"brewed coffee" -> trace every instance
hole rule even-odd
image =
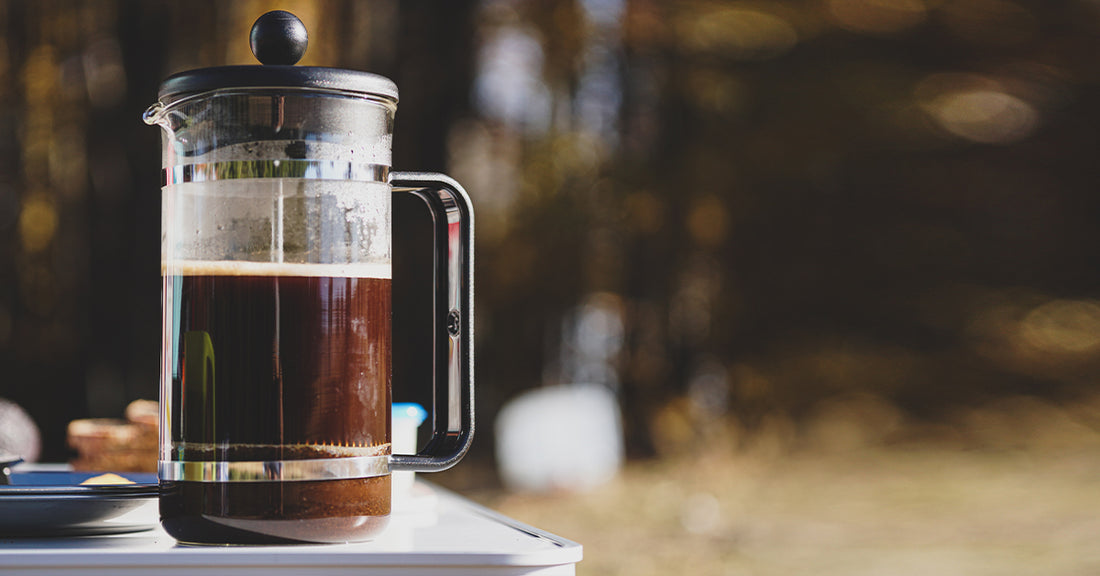
[[[388,266],[253,263],[249,262],[182,262],[165,269],[165,308],[178,332],[166,334],[164,355],[172,378],[168,431],[174,460],[186,462],[267,462],[390,455],[391,285]],[[382,527],[389,512],[389,475],[366,478],[264,482],[165,482],[161,505],[162,522],[171,535],[186,542],[225,541],[219,531],[234,531],[234,541],[339,541],[365,538]]]

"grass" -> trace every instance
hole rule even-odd
[[[986,407],[963,418],[966,441],[844,444],[840,450],[813,443],[776,449],[777,442],[762,442],[746,449],[719,448],[689,456],[628,463],[614,481],[584,493],[528,494],[500,490],[463,490],[466,494],[514,518],[584,544],[586,554],[577,574],[639,576],[664,574],[721,575],[936,575],[1100,574],[1100,432],[1080,424],[1080,407],[1063,409],[1045,404],[1021,417],[1018,404],[1008,404],[1015,412]],[[988,423],[992,417],[1002,427],[991,437]]]

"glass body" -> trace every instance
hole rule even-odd
[[[390,509],[391,231],[390,147],[395,103],[387,98],[316,90],[251,89],[214,91],[154,105],[146,117],[163,128],[162,293],[163,300],[161,388],[162,410],[160,457],[162,525],[173,537],[191,543],[341,542],[369,539],[385,526]]]

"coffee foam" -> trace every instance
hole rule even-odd
[[[359,263],[335,264],[235,261],[210,261],[179,260],[168,262],[162,262],[162,275],[187,276],[272,276],[295,277],[337,277],[391,279],[391,265],[387,263]]]
[[[196,453],[204,460],[216,461],[220,459],[217,455],[224,455],[235,451],[244,452],[253,452],[304,451],[317,452],[316,456],[326,458],[338,458],[384,456],[388,456],[392,453],[391,443],[367,444],[333,443],[254,444],[248,443],[215,443],[177,442],[173,445],[173,451],[181,450]],[[290,459],[303,459],[299,457]],[[229,457],[229,461],[235,460]]]

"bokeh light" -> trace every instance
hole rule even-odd
[[[546,130],[550,117],[550,93],[541,78],[543,62],[542,46],[531,33],[520,28],[505,26],[495,32],[483,45],[479,61],[481,69],[475,89],[477,101],[484,114],[488,117],[533,130]]]
[[[831,15],[839,26],[853,31],[874,34],[893,34],[914,27],[926,21],[928,8],[924,0],[827,0],[826,4]]]
[[[790,22],[778,15],[761,9],[719,3],[707,4],[687,4],[679,13],[675,28],[681,42],[685,48],[694,52],[719,54],[745,60],[765,60],[779,56],[792,49],[798,42],[798,32]]]
[[[1021,336],[1026,343],[1040,350],[1053,353],[1069,353],[1100,352],[1100,302],[1093,300],[1054,300],[1036,307],[1027,314],[1020,325]]]
[[[50,244],[57,230],[58,218],[54,205],[46,196],[40,194],[27,199],[22,208],[19,219],[19,229],[23,247],[27,252],[36,253],[45,250]]]
[[[991,144],[1007,144],[1025,139],[1037,129],[1042,119],[1039,110],[1021,97],[1008,93],[997,80],[982,76],[961,74],[937,74],[923,80],[917,88],[916,93],[920,105],[941,128],[954,135],[972,141]]]

